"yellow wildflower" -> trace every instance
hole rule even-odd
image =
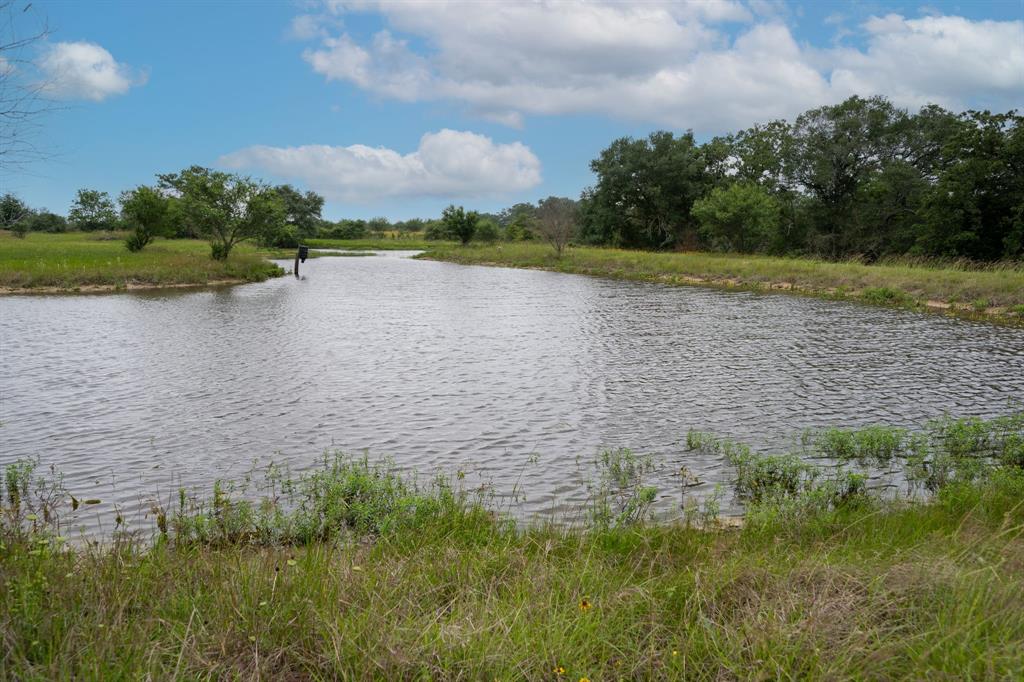
[[[590,609],[592,605],[586,598],[580,599],[579,606],[580,610],[584,612]]]

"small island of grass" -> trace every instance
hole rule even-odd
[[[0,293],[30,293],[127,290],[145,288],[211,285],[261,281],[284,274],[283,269],[266,259],[269,254],[246,244],[239,245],[226,260],[211,259],[209,242],[196,239],[158,239],[141,251],[131,252],[125,248],[124,233],[74,232],[58,234],[30,233],[22,239],[0,232]]]

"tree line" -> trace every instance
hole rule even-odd
[[[578,240],[586,243],[655,249],[684,248],[842,258],[856,255],[869,260],[892,255],[919,255],[991,260],[1024,256],[1024,119],[1014,111],[1002,114],[974,110],[956,114],[932,104],[910,114],[882,97],[852,97],[842,103],[806,111],[791,122],[782,119],[697,144],[691,131],[678,136],[662,131],[643,139],[619,138],[590,163],[598,181],[580,197]]]

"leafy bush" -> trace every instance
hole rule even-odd
[[[869,303],[880,305],[907,305],[913,302],[913,298],[904,292],[887,287],[868,287],[863,290],[861,294],[862,300]]]

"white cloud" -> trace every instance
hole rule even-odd
[[[392,149],[362,145],[340,146],[310,145],[294,147],[253,146],[220,157],[219,164],[234,169],[257,169],[280,178],[299,181],[332,200],[367,203],[383,198],[404,197],[438,197],[450,199],[508,194],[534,187],[541,182],[541,163],[529,148],[520,143],[496,144],[488,137],[470,132],[445,129],[423,135],[416,151],[404,155]]]
[[[931,102],[962,107],[973,95],[982,94],[996,100],[1019,105],[1024,99],[1024,22],[971,21],[961,17],[935,16],[911,19],[892,14],[882,17],[872,17],[863,26],[869,37],[869,46],[865,52],[850,49],[836,50],[831,56],[835,63],[830,84],[841,94],[884,93],[903,106],[918,106]]]
[[[286,33],[287,37],[298,40],[309,40],[320,37],[326,37],[326,31],[323,26],[320,17],[314,15],[304,14],[293,18]]]
[[[50,46],[40,59],[38,65],[44,76],[43,90],[53,96],[62,99],[80,99],[100,101],[110,96],[126,93],[132,86],[145,84],[146,76],[124,64],[117,62],[109,52],[99,45],[87,42],[59,42]]]
[[[797,43],[787,25],[770,15],[779,10],[772,1],[677,3],[656,1],[641,3],[595,2],[482,3],[478,2],[330,2],[326,7],[333,12],[379,11],[388,28],[361,42],[346,34],[325,38],[303,54],[314,70],[330,80],[350,82],[374,94],[403,101],[446,100],[461,102],[483,118],[519,127],[525,114],[594,113],[710,132],[723,131],[780,116],[792,116],[809,107],[837,101],[851,94],[885,94],[901,105],[913,106],[932,101],[955,107],[978,101],[987,106],[1018,106],[1024,99],[1024,21],[973,21],[958,17],[875,17],[860,27],[866,46],[863,50],[842,47],[817,49]],[[730,37],[723,22],[739,22],[740,32]]]

